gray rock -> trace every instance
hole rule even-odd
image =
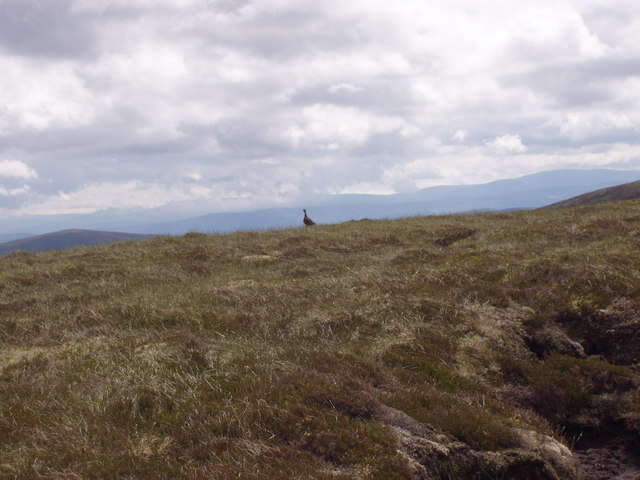
[[[576,478],[578,474],[578,461],[568,447],[551,437],[531,430],[521,429],[516,429],[515,431],[520,442],[520,447],[526,450],[540,455],[544,460],[548,461],[561,476],[561,478]]]
[[[477,480],[488,480],[498,478],[504,480],[574,480],[579,479],[575,460],[570,450],[564,445],[550,437],[526,430],[516,430],[520,443],[519,448],[496,452],[480,452],[474,450],[466,444],[449,435],[417,421],[403,412],[381,404],[375,416],[377,420],[388,425],[396,437],[398,444],[398,451],[404,458],[414,480],[464,479]]]
[[[585,358],[587,356],[583,347],[580,343],[569,338],[566,333],[556,326],[547,326],[539,330],[532,332],[527,341],[531,349],[539,355],[548,354],[554,352],[578,358]]]

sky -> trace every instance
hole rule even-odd
[[[315,195],[347,193],[401,193],[436,185],[480,183],[558,168],[640,169],[640,3],[636,0],[401,0],[81,0],[0,0],[0,215],[83,213],[112,209],[181,205],[187,210],[225,211],[299,203]]]

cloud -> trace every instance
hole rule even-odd
[[[3,0],[0,18],[0,47],[11,53],[34,57],[60,57],[64,58],[90,55],[95,45],[96,36],[95,31],[96,26],[93,22],[97,19],[74,12],[72,0],[57,0],[53,2],[37,0]]]
[[[0,154],[0,196],[4,207],[20,213],[83,210],[130,206],[151,207],[173,202],[193,202],[203,209],[251,208],[303,200],[309,195],[344,191],[386,193],[442,184],[481,182],[553,168],[628,165],[637,167],[640,119],[640,6],[632,0],[613,0],[605,6],[597,0],[543,0],[518,4],[506,0],[404,1],[402,8],[382,0],[325,1],[297,0],[4,0],[0,29]]]
[[[61,192],[28,206],[28,210],[30,214],[86,213],[107,208],[152,208],[195,198],[208,198],[212,192],[206,188],[193,185],[189,186],[182,184],[169,188],[162,185],[149,183],[134,180],[122,183],[105,182],[93,184],[69,193]]]
[[[349,94],[356,93],[362,90],[362,88],[358,86],[348,83],[340,83],[332,85],[328,88],[329,93],[333,94],[337,94],[344,93]]]
[[[527,151],[527,147],[523,144],[519,135],[504,135],[495,138],[494,140],[486,142],[486,146],[490,148],[493,151],[499,154],[512,154],[523,153]]]
[[[458,142],[462,142],[467,138],[468,132],[463,129],[457,129],[453,135],[451,136],[451,140]]]
[[[14,160],[0,160],[0,177],[8,178],[25,179],[32,179],[37,178],[37,174],[35,170],[34,170],[26,164],[20,161]]]
[[[25,185],[19,188],[8,189],[0,186],[0,196],[11,197],[13,197],[27,194],[31,188],[27,185]]]

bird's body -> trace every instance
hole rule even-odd
[[[306,210],[307,209],[303,209],[304,215],[303,222],[305,226],[310,226],[315,225],[315,223],[312,219],[308,217]]]

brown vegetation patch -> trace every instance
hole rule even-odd
[[[475,229],[458,226],[452,226],[438,233],[438,237],[433,241],[434,244],[443,247],[447,247],[457,242],[468,238],[474,235],[478,231]]]
[[[310,237],[298,236],[287,236],[287,237],[279,241],[277,245],[279,249],[286,249],[294,247],[298,247],[310,241]]]
[[[417,264],[429,264],[438,260],[440,256],[436,253],[430,250],[422,248],[417,249],[409,249],[401,252],[394,257],[391,262],[394,265],[407,265],[414,266]]]
[[[349,247],[342,244],[334,244],[330,245],[323,245],[322,248],[323,250],[331,253],[346,254],[350,253],[352,251]]]
[[[606,310],[600,310],[584,305],[577,309],[571,309],[563,310],[556,318],[571,334],[581,342],[588,354],[595,355],[602,355],[615,364],[630,365],[640,363],[640,318],[634,303],[622,303],[622,308],[616,308],[615,303],[612,309]]]
[[[517,218],[515,215],[506,213],[496,213],[498,214],[493,214],[491,215],[491,219],[504,220],[513,220]]]
[[[36,300],[29,299],[27,300],[22,300],[14,301],[6,303],[0,303],[0,315],[6,316],[16,314],[29,309],[37,304]]]
[[[363,248],[371,247],[388,246],[402,246],[403,242],[397,235],[391,234],[386,234],[381,236],[371,236],[366,238],[363,243]]]
[[[558,354],[552,354],[541,362],[526,362],[505,356],[500,359],[502,371],[510,381],[529,386],[531,390],[530,400],[533,407],[545,417],[558,426],[572,426],[586,424],[597,425],[602,422],[618,421],[627,414],[628,403],[623,400],[627,393],[635,391],[640,385],[640,378],[631,369],[612,365],[598,357],[579,359]]]
[[[9,263],[12,262],[20,263],[24,263],[28,265],[33,265],[36,258],[36,254],[32,252],[21,250],[17,250],[19,251],[14,251],[3,257],[0,261]]]
[[[316,253],[312,250],[306,247],[295,247],[284,250],[281,256],[287,259],[293,259],[312,258],[316,256]]]

